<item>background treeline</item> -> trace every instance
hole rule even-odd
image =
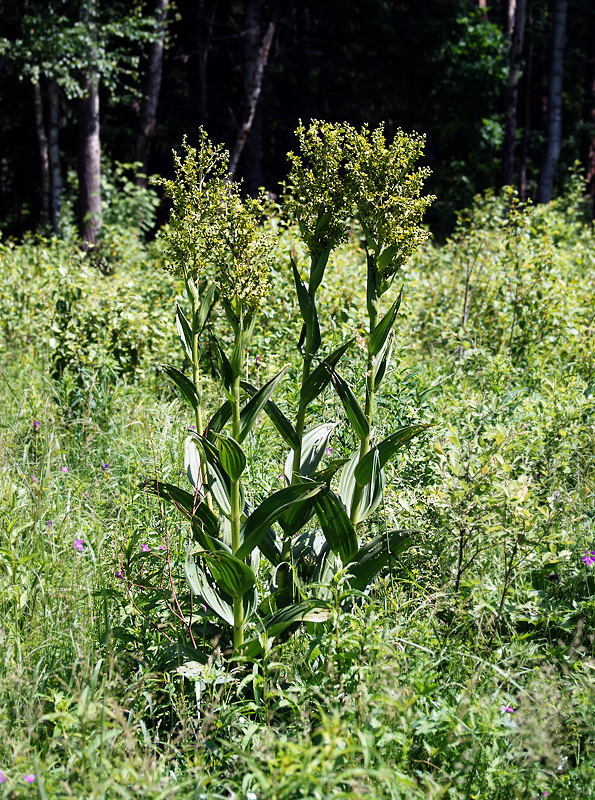
[[[590,0],[461,0],[330,0],[324,3],[281,0],[150,0],[136,3],[93,0],[2,0],[0,55],[0,228],[4,235],[20,235],[44,222],[58,230],[68,211],[79,218],[83,240],[94,242],[101,227],[100,152],[103,166],[140,161],[146,173],[168,174],[172,168],[171,152],[187,133],[192,143],[201,124],[213,140],[224,143],[238,160],[236,174],[252,194],[260,184],[277,195],[287,170],[286,152],[295,146],[293,134],[299,119],[345,120],[356,126],[384,121],[389,135],[399,128],[427,133],[427,161],[434,171],[428,188],[438,196],[427,220],[437,234],[451,230],[456,210],[466,206],[477,192],[505,184],[517,184],[521,197],[549,201],[577,161],[586,175],[588,191],[595,196],[595,4]]]

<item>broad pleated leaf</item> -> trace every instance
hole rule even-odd
[[[194,382],[181,372],[175,368],[168,365],[163,365],[162,369],[168,376],[176,386],[184,399],[194,411],[199,405],[199,396]]]
[[[371,480],[373,462],[375,457],[374,453],[377,452],[381,469],[383,468],[390,458],[405,444],[429,426],[425,424],[414,424],[416,425],[406,426],[391,434],[370,450],[359,463],[355,469],[354,474],[355,479],[361,487]]]
[[[352,338],[339,347],[323,360],[310,374],[304,383],[301,392],[307,405],[319,395],[329,383],[331,378],[331,368],[335,367],[355,339]]]
[[[187,516],[191,520],[195,520],[210,537],[217,537],[219,529],[219,522],[216,516],[208,507],[203,498],[196,494],[192,494],[172,484],[155,481],[147,484],[147,489],[173,504]]]
[[[373,355],[377,355],[382,349],[392,328],[400,306],[402,297],[402,288],[398,297],[393,304],[388,312],[372,332],[369,339],[369,352]]]
[[[253,425],[258,414],[265,406],[279,383],[287,372],[288,367],[284,367],[283,369],[255,393],[241,411],[240,418],[240,431],[238,439],[240,443],[243,442]]]
[[[389,561],[390,557],[395,557],[411,546],[412,540],[407,531],[394,530],[381,535],[365,545],[355,554],[347,569],[353,576],[350,580],[350,585],[355,589],[362,591],[367,587],[370,582]]]
[[[303,437],[301,454],[300,469],[300,475],[308,477],[315,471],[322,458],[332,432],[336,426],[336,423],[327,423],[315,427],[306,432]],[[291,484],[293,475],[293,462],[294,454],[291,450],[286,460],[284,472],[287,482]]]
[[[187,550],[185,561],[185,574],[192,591],[198,598],[203,600],[208,607],[223,620],[231,626],[234,624],[232,602],[229,596],[225,597],[218,591],[216,586],[212,577],[201,568],[195,561],[191,553],[195,546],[191,543]]]
[[[227,399],[213,415],[210,420],[205,431],[205,437],[214,443],[217,439],[213,434],[221,432],[221,431],[232,415],[232,407],[230,402]]]
[[[339,499],[332,490],[325,487],[313,500],[316,513],[324,535],[331,549],[340,556],[344,564],[349,561],[357,550],[358,542],[354,527]]]
[[[184,447],[184,468],[189,481],[199,494],[202,494],[203,483],[201,466],[202,462],[200,455],[200,451],[191,436],[185,438]]]
[[[223,436],[219,434],[214,434],[217,438],[219,454],[223,468],[232,481],[238,481],[246,466],[246,457],[241,446],[236,440],[229,436]]]
[[[264,404],[264,410],[267,414],[288,446],[294,449],[299,444],[296,432],[292,424],[274,402],[270,399]],[[259,391],[256,387],[246,381],[242,381],[240,386],[252,396],[253,396]]]
[[[306,328],[312,329],[312,337],[311,354],[316,353],[320,346],[321,342],[320,328],[315,304],[304,284],[297,269],[295,262],[292,257],[291,262],[300,309]],[[305,337],[303,331],[300,337],[300,347]]]
[[[305,484],[296,484],[279,490],[268,497],[252,512],[242,527],[242,535],[243,541],[235,556],[239,558],[245,558],[254,548],[259,546],[263,538],[272,524],[281,516],[286,509],[297,502],[312,498],[323,488],[310,482]]]
[[[334,241],[331,241],[325,249],[316,260],[316,264],[312,263],[309,281],[309,292],[313,297],[322,280],[327,265],[331,250],[333,249]],[[328,212],[325,216],[326,217],[332,212]]]
[[[215,552],[204,550],[193,550],[190,554],[199,565],[206,564],[218,587],[234,599],[239,599],[255,585],[255,576],[250,567],[243,561],[229,553],[222,551]]]
[[[275,638],[293,624],[303,622],[321,622],[326,620],[332,612],[328,604],[317,598],[309,598],[308,600],[284,608],[256,623],[256,627],[260,632],[265,634],[265,638]],[[255,637],[245,642],[241,649],[241,654],[250,659],[258,657],[262,652],[262,646],[260,638]]]
[[[177,302],[176,305],[176,325],[179,337],[187,357],[190,362],[193,363],[192,342],[192,332],[191,327],[183,311]]]
[[[395,339],[394,330],[391,330],[382,349],[378,355],[375,374],[375,389],[377,390],[379,387],[386,374],[392,353]]]
[[[342,403],[348,418],[358,438],[365,439],[369,434],[370,430],[368,421],[362,409],[349,384],[336,370],[332,370],[331,375],[331,380],[336,391]]]
[[[230,518],[231,512],[230,487],[229,478],[221,463],[218,450],[212,442],[197,434],[193,434],[193,438],[197,442],[207,466],[207,470],[209,482],[209,489],[222,512]]]
[[[197,334],[201,332],[206,322],[212,305],[215,292],[215,286],[213,283],[203,296],[196,312],[193,324],[194,326],[194,330]]]
[[[385,480],[384,472],[380,467],[378,455],[372,461],[372,470],[369,482],[363,487],[358,518],[358,522],[362,522],[374,512],[383,499]],[[354,490],[356,485],[354,473],[359,461],[359,451],[355,451],[343,469],[339,481],[338,494],[347,512],[351,517]]]

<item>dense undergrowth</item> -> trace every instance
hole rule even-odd
[[[595,252],[592,226],[582,218],[579,189],[546,208],[524,207],[511,195],[480,197],[445,246],[425,245],[403,270],[404,299],[397,323],[395,356],[378,403],[378,425],[387,431],[418,421],[432,425],[388,466],[384,502],[366,524],[367,537],[394,527],[413,530],[414,544],[381,574],[368,593],[344,611],[348,585],[339,575],[332,587],[334,613],[324,624],[306,623],[289,642],[268,641],[259,662],[225,662],[215,655],[206,673],[195,669],[182,620],[190,600],[183,572],[186,531],[178,516],[142,491],[142,484],[157,474],[180,486],[188,414],[158,368],[163,362],[183,366],[171,322],[181,282],[164,271],[159,243],[144,244],[141,235],[113,224],[100,258],[83,260],[72,242],[37,238],[0,245],[0,337],[2,397],[0,416],[0,721],[0,796],[55,798],[455,798],[586,798],[595,796],[595,748],[592,711],[595,694],[594,506]],[[298,370],[295,343],[299,329],[287,253],[302,263],[306,255],[293,227],[275,215],[268,223],[280,232],[268,297],[248,355],[247,378],[259,385],[286,364]],[[329,348],[363,330],[362,249],[356,235],[334,254],[318,301]],[[256,499],[278,484],[286,448],[265,417],[244,445],[250,452],[250,487]],[[311,413],[340,422],[331,443],[333,457],[348,455],[354,445],[340,403],[329,387]],[[356,387],[365,382],[365,364],[355,350],[344,373]],[[281,383],[275,401],[292,411],[297,401],[291,379]],[[216,315],[209,324],[221,336],[224,328]],[[204,370],[217,369],[206,350]]]

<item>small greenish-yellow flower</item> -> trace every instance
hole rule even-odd
[[[213,146],[202,128],[199,133],[199,149],[189,146],[185,136],[182,145],[185,154],[183,159],[174,153],[175,171],[175,180],[157,179],[156,183],[163,186],[166,194],[172,202],[169,223],[163,230],[162,235],[166,245],[166,265],[173,274],[185,274],[194,281],[210,262],[207,242],[209,229],[218,221],[223,200],[228,192],[228,154],[223,148]]]
[[[256,312],[269,289],[269,271],[273,256],[274,241],[272,235],[264,231],[261,223],[265,200],[263,196],[257,199],[249,198],[241,199],[236,185],[228,185],[226,196],[222,198],[218,216],[206,233],[210,261],[215,267],[215,279],[221,299],[238,319],[241,311]]]
[[[363,228],[368,246],[378,256],[387,253],[380,261],[383,279],[388,280],[419,246],[427,239],[429,234],[421,225],[423,214],[434,198],[421,195],[424,182],[430,173],[429,168],[414,168],[415,164],[422,154],[425,141],[424,137],[417,134],[406,134],[399,130],[391,143],[387,147],[383,125],[371,131],[365,125],[359,133],[347,139],[348,154],[347,161],[348,180],[354,200],[356,216]]]
[[[326,250],[347,239],[350,223],[352,204],[349,185],[345,180],[346,141],[356,131],[346,124],[336,124],[313,119],[307,130],[300,121],[296,132],[300,147],[298,153],[287,153],[291,163],[288,206],[297,219],[302,237],[311,254],[317,256]]]

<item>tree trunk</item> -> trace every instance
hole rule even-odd
[[[589,61],[588,84],[586,88],[587,119],[589,119],[591,131],[590,133],[587,156],[587,192],[592,200],[592,214],[595,219],[595,35],[592,35],[590,48]]]
[[[519,171],[519,194],[522,201],[526,201],[528,196],[527,183],[527,165],[531,131],[531,111],[532,89],[533,67],[533,44],[530,39],[526,57],[525,80],[524,120]],[[532,28],[533,20],[533,0],[529,0],[527,12],[527,19],[530,30]]]
[[[505,97],[505,117],[501,185],[511,185],[513,181],[516,140],[518,91],[520,78],[525,20],[526,0],[517,0],[515,7],[514,25],[511,38],[509,67],[507,87]]]
[[[552,197],[555,173],[562,142],[562,98],[563,64],[565,34],[568,0],[554,0],[552,45],[549,74],[546,148],[541,168],[536,199],[537,203],[549,203]]]
[[[244,119],[230,157],[229,170],[231,177],[235,175],[239,159],[252,125],[261,89],[263,75],[275,28],[275,24],[271,22],[264,37],[251,75],[252,81],[246,86],[247,92]]]
[[[156,0],[155,7],[155,18],[157,22],[156,37],[150,46],[148,63],[144,86],[143,97],[140,113],[140,130],[137,138],[136,151],[136,160],[142,163],[142,172],[135,177],[137,185],[146,186],[150,151],[155,125],[158,101],[161,84],[165,36],[166,22],[169,0]]]
[[[44,226],[49,223],[50,196],[50,175],[49,162],[48,143],[44,121],[42,93],[39,81],[33,81],[36,126],[41,167],[42,189],[42,217]]]
[[[60,221],[62,186],[61,161],[59,147],[59,130],[60,124],[59,101],[59,88],[56,80],[50,79],[48,83],[49,115],[48,134],[49,158],[51,177],[50,220],[55,233],[60,233]]]
[[[253,84],[259,55],[261,40],[261,0],[249,0],[245,4],[244,26],[245,30],[244,43],[244,79],[247,96]],[[248,194],[255,197],[262,182],[262,133],[261,116],[257,107],[244,147],[243,168],[242,172],[245,182],[245,187]]]
[[[101,217],[101,190],[99,102],[99,76],[96,69],[91,67],[86,80],[86,94],[79,102],[79,160],[78,167],[79,189],[79,216],[81,236],[85,250],[97,243],[102,222]]]

